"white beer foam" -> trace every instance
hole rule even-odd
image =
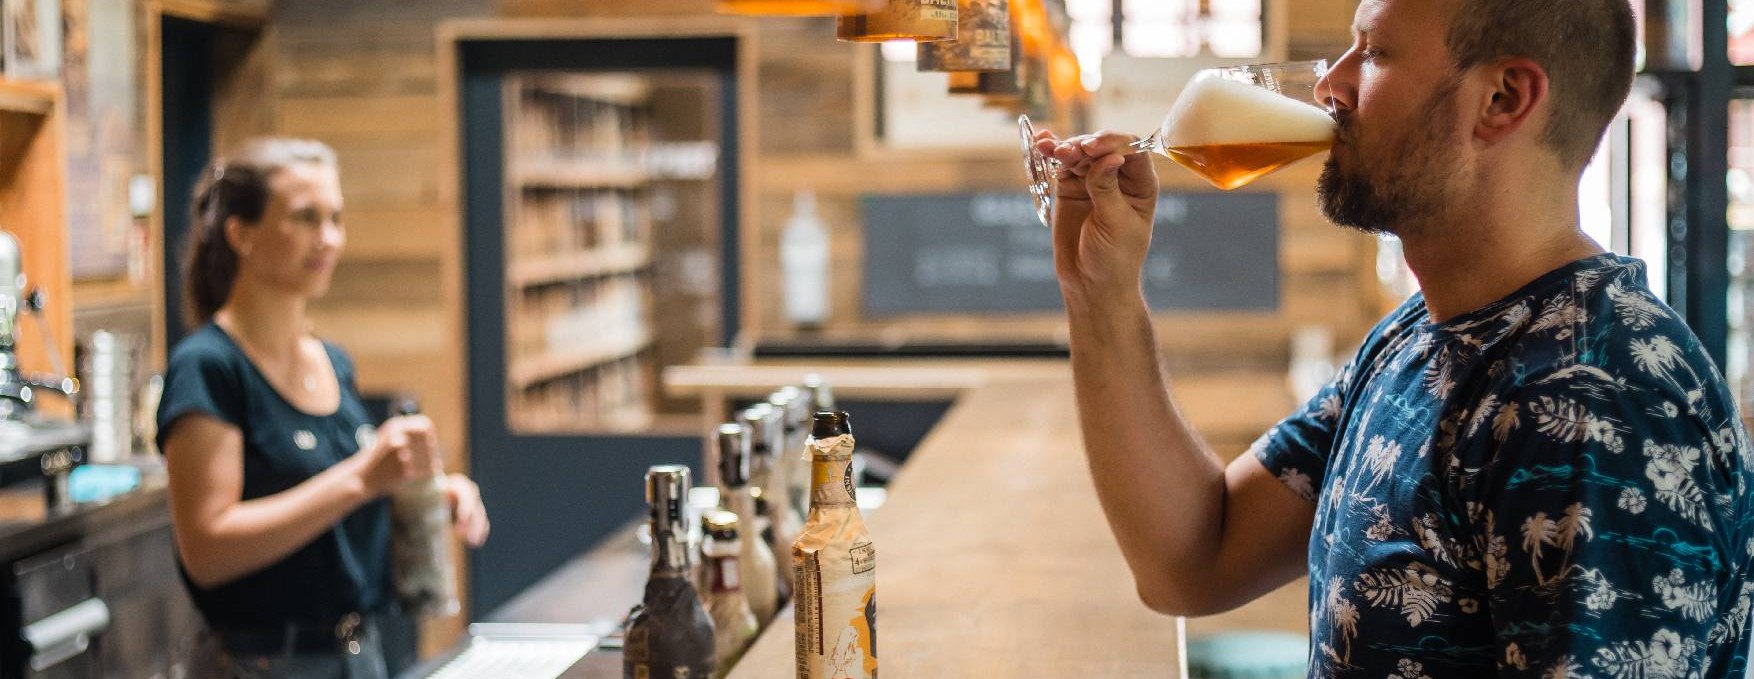
[[[1171,148],[1239,144],[1318,142],[1332,139],[1336,124],[1329,114],[1312,103],[1304,103],[1254,85],[1209,74],[1202,74],[1190,83],[1180,95],[1165,122],[1163,133],[1166,146]]]

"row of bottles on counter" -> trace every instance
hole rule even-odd
[[[649,242],[646,210],[639,192],[623,189],[602,188],[576,191],[530,191],[518,205],[521,214],[512,224],[507,235],[507,246],[515,257],[543,258],[594,249]]]
[[[789,599],[795,605],[796,673],[799,679],[876,679],[875,551],[855,501],[854,441],[848,416],[835,410],[829,385],[812,377],[803,388],[787,387],[745,410],[716,431],[719,506],[703,514],[700,569],[692,567],[686,499],[690,474],[685,466],[654,466],[646,476],[654,559],[643,602],[630,616],[625,634],[624,676],[628,679],[652,677],[723,677]],[[776,554],[790,555],[788,564],[777,563]]]
[[[633,430],[649,424],[650,378],[647,365],[635,355],[605,363],[513,391],[508,406],[508,413],[514,428],[524,431],[589,430],[595,429]]]
[[[508,322],[509,354],[514,363],[527,359],[536,360],[559,354],[581,354],[606,352],[605,359],[637,350],[647,338],[645,287],[634,274],[567,281],[557,284],[523,288],[518,298],[518,305]]]

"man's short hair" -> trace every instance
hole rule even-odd
[[[1455,0],[1455,11],[1447,35],[1447,47],[1461,70],[1499,59],[1517,57],[1529,58],[1543,67],[1548,75],[1552,117],[1541,138],[1566,167],[1581,170],[1588,162],[1630,91],[1635,72],[1636,22],[1628,0]]]

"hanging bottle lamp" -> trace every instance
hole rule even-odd
[[[917,67],[920,72],[938,71],[951,72],[988,72],[1009,70],[1011,63],[1011,24],[1008,0],[957,0],[959,20],[956,38],[951,40],[917,43]]]
[[[858,42],[883,42],[893,40],[937,41],[953,39],[957,36],[958,12],[956,0],[889,0],[879,9],[863,13],[840,15],[837,21],[837,38],[843,41]]]
[[[868,12],[880,10],[887,5],[886,0],[718,0],[717,11],[721,13],[754,16],[835,16]]]

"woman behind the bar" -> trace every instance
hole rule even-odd
[[[197,189],[185,284],[190,320],[199,326],[171,353],[159,416],[159,446],[166,458],[180,568],[194,602],[208,623],[216,664],[206,674],[231,677],[384,678],[387,674],[375,618],[392,604],[388,494],[409,481],[431,474],[441,466],[432,423],[423,416],[395,417],[374,428],[357,391],[353,363],[340,348],[314,337],[306,307],[327,290],[346,237],[334,151],[314,140],[260,139],[211,167]],[[476,547],[487,537],[488,524],[477,486],[462,475],[449,475],[446,483],[459,536]]]

